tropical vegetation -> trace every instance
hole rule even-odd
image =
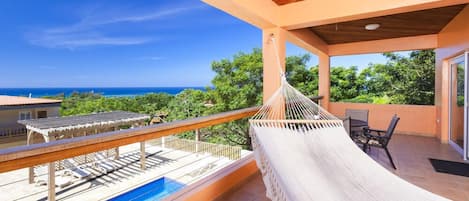
[[[262,101],[262,53],[260,49],[254,49],[249,53],[238,53],[231,59],[223,59],[212,63],[211,68],[216,74],[212,81],[212,87],[207,87],[205,91],[188,89],[174,96],[165,93],[149,94],[143,96],[127,97],[105,97],[99,94],[91,93],[74,93],[67,97],[60,95],[63,100],[61,112],[64,116],[116,110],[122,110],[149,114],[155,117],[164,117],[164,121],[171,121],[191,118],[260,105]],[[385,104],[411,104],[432,105],[434,101],[434,64],[435,56],[433,50],[423,50],[421,51],[412,51],[408,57],[393,53],[385,53],[384,56],[389,60],[384,64],[370,64],[361,70],[357,67],[331,67],[331,101],[338,101]],[[318,95],[318,66],[308,66],[311,55],[288,56],[286,60],[287,81],[303,93],[310,96]],[[203,129],[199,131],[203,140],[210,142],[239,145],[250,149],[250,143],[247,119],[236,121]],[[187,132],[179,135],[185,138],[194,138],[194,132]]]

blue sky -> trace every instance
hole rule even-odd
[[[196,0],[161,1],[97,1],[93,0],[67,1],[42,1],[6,0],[0,2],[0,25],[3,29],[0,33],[0,67],[2,74],[0,81],[0,88],[11,87],[121,87],[158,86],[208,86],[214,74],[209,67],[212,61],[231,57],[234,53],[251,51],[255,47],[261,47],[261,30]],[[348,57],[334,57],[331,62],[333,66],[366,66],[369,62],[382,63],[386,60],[379,54]],[[296,55],[306,53],[303,49],[288,44],[287,55]],[[310,65],[317,65],[317,58],[313,56]]]

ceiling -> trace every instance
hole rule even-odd
[[[459,5],[412,12],[384,16],[345,22],[316,26],[307,28],[316,34],[328,44],[335,44],[364,41],[384,39],[422,35],[433,34],[439,33],[465,6],[466,4]],[[381,24],[377,30],[371,31],[365,30],[365,25],[376,23]],[[275,0],[273,1],[287,2],[287,0]]]
[[[279,5],[283,5],[296,2],[300,1],[304,1],[302,0],[271,0],[274,2],[278,5],[281,6]]]

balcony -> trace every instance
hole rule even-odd
[[[350,1],[335,1],[323,3],[311,0],[289,1],[285,4],[271,1],[203,0],[209,4],[262,29],[264,69],[263,80],[263,96],[266,101],[280,85],[281,81],[276,66],[284,68],[286,41],[291,42],[317,55],[319,59],[319,95],[324,96],[323,107],[335,115],[342,116],[346,107],[371,110],[370,126],[379,129],[385,128],[390,116],[395,113],[402,117],[397,129],[398,134],[391,141],[390,150],[394,157],[398,170],[391,169],[383,152],[373,149],[370,156],[398,176],[427,190],[455,200],[466,200],[469,196],[469,178],[436,173],[429,164],[428,157],[462,162],[461,156],[448,145],[449,131],[454,127],[462,128],[462,125],[453,126],[450,121],[453,101],[451,97],[453,77],[450,63],[453,58],[463,54],[468,58],[469,43],[468,36],[469,1],[465,0],[456,1],[448,0],[435,1],[409,0],[398,4],[394,1],[368,1],[366,7],[360,6],[362,2]],[[330,58],[334,56],[395,51],[407,51],[417,49],[435,49],[436,55],[435,106],[427,106],[354,104],[330,102]],[[110,132],[92,136],[86,136],[46,143],[0,150],[0,177],[13,173],[27,174],[25,168],[48,163],[50,172],[58,161],[69,158],[124,146],[131,146],[124,158],[133,164],[121,164],[122,169],[130,168],[126,177],[118,171],[110,174],[106,174],[97,180],[106,192],[117,193],[137,186],[129,180],[143,182],[146,178],[139,173],[154,174],[154,169],[138,170],[146,159],[146,152],[137,152],[132,146],[136,143],[148,142],[155,143],[164,137],[249,117],[255,113],[258,108],[250,108],[241,110],[181,121],[127,130]],[[167,198],[173,200],[266,200],[263,185],[252,155],[247,153],[244,157],[209,174],[197,181],[192,182],[180,191]],[[361,20],[378,20],[385,16],[399,15],[403,13],[417,14],[421,17],[411,17],[415,24],[411,25],[407,24],[408,17],[397,16],[397,22],[392,30],[381,29],[377,32],[365,31],[361,25],[350,32],[357,34],[349,38],[350,33],[339,33],[341,23],[352,25]],[[95,187],[97,183],[88,182],[86,188],[77,188],[76,193],[70,198],[66,189],[55,188],[53,184],[30,199],[106,199],[108,195],[93,194],[100,197],[86,197],[91,187]],[[14,177],[5,179],[8,183],[1,184],[2,192],[10,193],[16,190]],[[151,166],[157,166],[161,164],[152,155],[147,159]],[[439,20],[438,26],[428,29],[428,19]],[[331,29],[329,35],[335,35],[332,39],[324,32],[324,28]],[[271,43],[267,42],[273,34],[277,39]],[[449,14],[433,13],[441,8],[446,8],[438,12],[446,13],[450,9]],[[119,185],[115,185],[120,176],[122,181]],[[48,183],[55,183],[50,177]],[[389,21],[383,21],[383,27]]]
[[[13,192],[13,189],[21,188],[23,193],[9,198],[7,193],[1,196],[6,199],[18,198],[28,200],[32,199],[36,200],[46,199],[46,191],[51,190],[49,195],[63,200],[106,199],[136,187],[150,180],[163,176],[175,175],[171,172],[166,172],[156,166],[169,166],[181,169],[186,167],[171,159],[174,155],[174,151],[162,151],[157,149],[147,148],[146,159],[148,170],[140,170],[140,155],[137,142],[145,141],[149,144],[161,147],[162,143],[162,137],[184,131],[188,131],[235,120],[249,117],[256,112],[257,107],[176,122],[100,134],[101,135],[79,137],[47,143],[2,150],[0,154],[0,171],[5,172],[0,176],[4,182],[0,187],[5,192]],[[393,170],[383,152],[378,149],[372,149],[370,156],[390,171],[410,182],[428,190],[455,200],[462,200],[469,195],[468,184],[469,178],[438,173],[433,170],[427,158],[435,158],[456,161],[462,161],[461,156],[448,145],[442,144],[433,135],[421,136],[401,134],[395,136],[391,142],[390,149],[399,170]],[[265,196],[265,189],[253,157],[248,151],[241,158],[220,168],[203,175],[197,180],[190,182],[185,178],[188,185],[180,191],[172,195],[167,199],[174,200],[209,200],[217,198],[219,200],[268,200]],[[56,161],[75,156],[112,148],[121,146],[121,158],[117,162],[119,166],[117,171],[101,175],[91,180],[81,182],[71,187],[49,189],[45,186],[39,187],[27,183],[25,167]],[[195,146],[186,146],[187,142],[179,141],[171,144],[169,138],[166,138],[166,147],[193,147],[187,149],[196,149]],[[193,166],[203,160],[198,156],[184,159],[186,163]],[[369,104],[361,104],[360,107],[366,107],[372,109],[380,106]],[[384,118],[375,119],[377,125],[388,121]],[[416,113],[425,112],[427,108],[417,108]],[[233,153],[226,149],[218,149],[225,153]],[[336,107],[336,113],[340,113],[340,109]],[[22,182],[16,178],[25,178]],[[179,179],[184,180],[180,173]]]
[[[447,174],[438,173],[433,170],[428,158],[435,158],[462,162],[460,155],[454,149],[448,145],[442,144],[436,139],[431,137],[414,136],[406,135],[395,135],[389,146],[398,170],[394,170],[389,163],[388,159],[384,151],[377,149],[372,149],[369,155],[383,166],[393,173],[409,182],[427,190],[453,200],[466,200],[469,196],[469,178]],[[220,197],[218,200],[234,201],[237,200],[251,200],[256,201],[269,200],[265,195],[265,188],[260,174],[256,173],[236,189]]]
[[[257,107],[175,122],[98,134],[96,135],[76,137],[43,143],[4,149],[0,151],[1,184],[0,189],[4,192],[13,192],[0,195],[2,200],[42,200],[46,199],[85,200],[91,200],[108,199],[156,179],[163,177],[169,178],[187,186],[183,190],[184,194],[179,194],[174,196],[186,196],[201,190],[197,188],[206,185],[212,181],[240,171],[248,175],[255,171],[255,167],[251,152],[243,150],[239,147],[220,145],[190,140],[179,139],[170,135],[182,132],[189,131],[233,121],[251,116],[257,111]],[[114,165],[113,171],[103,172],[94,166],[85,164],[81,167],[91,172],[91,176],[83,179],[76,178],[62,171],[64,163],[62,160],[74,157],[92,158],[93,152],[109,150],[114,151],[117,146],[121,155],[111,161]],[[37,172],[33,183],[28,183],[28,167],[38,166],[42,164],[50,164],[39,168],[34,168]],[[73,184],[63,182],[65,178],[73,178]],[[234,185],[242,176],[231,181]],[[59,186],[55,187],[47,184],[54,184]],[[49,178],[50,171],[54,176]],[[62,173],[55,173],[56,169]]]

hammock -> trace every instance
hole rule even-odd
[[[267,197],[274,200],[304,201],[308,200],[331,201],[401,201],[448,200],[444,198],[411,184],[388,171],[369,157],[353,143],[344,129],[342,121],[326,111],[287,83],[283,74],[281,86],[250,120],[250,131],[256,162],[263,176]]]

